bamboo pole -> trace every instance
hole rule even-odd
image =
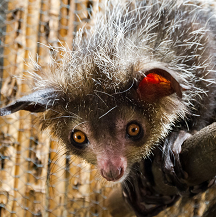
[[[41,6],[39,30],[38,47],[37,52],[38,56],[38,60],[39,64],[42,68],[42,70],[46,68],[47,68],[47,63],[51,62],[50,61],[50,57],[49,50],[46,46],[47,45],[49,45],[49,41],[51,41],[50,36],[50,29],[51,29],[50,25],[50,21],[52,16],[50,12],[50,7],[52,7],[49,0],[42,0]],[[40,73],[39,71],[38,73]]]
[[[68,0],[61,0],[60,8],[60,12],[59,29],[59,39],[63,44],[64,46],[65,41],[68,31],[68,17],[69,11],[67,5],[68,7]]]
[[[32,172],[29,175],[29,183],[27,193],[30,199],[27,201],[28,205],[31,209],[26,213],[26,217],[31,217],[33,212],[38,215],[42,212],[45,216],[45,212],[44,208],[46,205],[46,181],[48,169],[48,157],[50,142],[50,138],[46,134],[46,132],[43,132],[43,135],[36,127],[32,129],[31,137],[32,137],[30,156],[31,162],[28,169]],[[49,49],[44,45],[48,45],[49,33],[49,20],[50,4],[49,0],[42,0],[40,6],[39,29],[38,41],[37,46],[38,62],[43,70],[46,67],[50,57],[49,54]],[[34,117],[37,118],[37,115]]]
[[[1,151],[0,149],[1,156],[1,163],[0,161],[1,168],[0,175],[1,179],[0,188],[0,203],[4,205],[5,207],[4,211],[3,209],[1,210],[4,214],[5,216],[10,214],[10,212],[9,212],[12,208],[12,201],[14,198],[13,186],[14,182],[13,176],[15,171],[14,170],[14,164],[13,162],[15,158],[16,154],[16,149],[11,145],[11,141],[6,140],[1,142]]]
[[[49,43],[54,46],[58,46],[58,37],[59,21],[60,5],[60,0],[50,0],[50,4],[49,19]]]
[[[75,31],[77,31],[84,26],[87,20],[88,16],[88,11],[85,9],[87,9],[88,1],[86,0],[81,0],[83,1],[79,1],[79,4],[77,1],[76,6],[76,16],[75,20],[76,26]]]
[[[59,145],[55,142],[53,140],[50,144],[50,148],[52,151],[50,154],[51,161],[53,161],[50,166],[52,169],[49,181],[47,196],[48,201],[47,202],[48,207],[49,211],[48,216],[50,217],[60,215],[64,212],[63,207],[65,184],[64,179],[65,173],[63,173],[63,168],[65,168],[65,159],[62,158],[60,162],[55,165],[55,159],[58,159],[59,157],[54,150],[57,150]],[[49,5],[49,24],[48,29],[49,27],[47,42],[48,40],[48,44],[50,44],[54,47],[58,45],[58,35],[59,23],[60,5],[61,1],[59,0],[50,0]],[[42,62],[42,65],[46,65],[41,60],[40,58],[40,62]],[[48,54],[47,59],[48,60],[50,58]],[[44,38],[43,39],[45,42]]]
[[[97,171],[94,167],[95,166],[91,166],[91,171],[90,184],[91,182],[90,189],[91,193],[90,200],[90,213],[96,215],[103,217],[108,217],[110,216],[109,212],[107,208],[106,201],[107,195],[108,197],[110,190],[111,192],[111,184],[110,184],[105,180],[101,177],[99,177],[99,175]]]
[[[24,111],[20,111],[20,130],[18,135],[17,154],[15,172],[15,179],[14,188],[18,190],[14,192],[17,199],[13,204],[13,212],[12,217],[17,215],[14,213],[19,213],[20,216],[25,216],[28,209],[25,212],[28,198],[28,193],[26,193],[26,186],[29,177],[26,171],[28,171],[28,161],[24,160],[29,157],[29,150],[31,131],[31,118],[28,112]],[[25,59],[28,60],[30,54],[34,60],[35,56],[37,47],[37,41],[39,10],[40,0],[29,0],[28,5],[26,21],[26,42]],[[27,93],[29,90],[29,88],[24,82],[21,87],[22,93]],[[28,69],[26,65],[24,67],[24,72]],[[22,198],[26,194],[26,197],[26,199]]]
[[[91,182],[90,189],[91,193],[90,200],[90,211],[91,215],[95,214],[94,215],[98,214],[99,208],[97,203],[99,198],[98,199],[99,193],[98,195],[99,190],[98,181],[96,179],[97,172],[94,168],[92,165],[92,169],[90,179],[90,184]]]
[[[106,203],[108,196],[110,193],[112,189],[111,185],[109,184],[104,184],[102,187],[102,193],[101,191],[102,197],[102,199],[101,204],[100,202],[102,208],[101,209],[101,217],[111,217],[111,215],[110,214]]]
[[[64,179],[65,181],[65,173],[63,170],[65,167],[65,160],[62,156],[59,161],[59,156],[57,153],[59,149],[59,144],[53,141],[51,143],[50,149],[51,147],[50,156],[51,161],[50,168],[50,176],[49,183],[48,187],[49,187],[48,191],[49,195],[49,206],[48,208],[49,212],[48,217],[61,216],[64,212],[64,208],[63,204],[64,200],[65,184]]]
[[[82,205],[84,199],[81,194],[80,191],[80,187],[82,184],[80,178],[80,176],[82,172],[80,167],[81,163],[81,160],[73,156],[70,159],[70,156],[68,156],[69,160],[68,165],[68,169],[66,187],[67,191],[65,196],[65,200],[67,205],[67,216],[78,216],[78,214]]]
[[[38,215],[44,212],[43,208],[45,207],[46,191],[46,184],[48,168],[48,157],[50,141],[49,137],[44,133],[38,137],[38,142],[32,142],[29,159],[31,160],[29,167],[29,171],[31,171],[30,175],[29,173],[28,186],[26,191],[26,195],[30,198],[27,202],[28,212],[26,213],[26,217],[32,217],[32,213],[36,213]],[[36,139],[36,136],[34,135],[33,139]]]
[[[68,31],[66,41],[66,43],[70,50],[71,48],[72,50],[72,42],[74,37],[75,25],[75,0],[71,0],[70,3],[70,8],[68,18],[69,16],[68,21]]]

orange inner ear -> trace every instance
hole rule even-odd
[[[140,99],[150,102],[154,102],[158,100],[163,97],[170,95],[175,92],[173,88],[171,86],[171,81],[168,80],[160,75],[157,74],[153,72],[149,74],[145,77],[143,79],[139,84],[137,91],[139,95]]]

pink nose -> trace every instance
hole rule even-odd
[[[101,170],[101,175],[106,179],[108,180],[106,181],[116,181],[122,177],[124,173],[124,171],[123,167],[118,167],[120,168],[114,168],[106,170],[102,169]]]

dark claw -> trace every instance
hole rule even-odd
[[[162,157],[162,169],[165,183],[170,184],[168,185],[176,186],[181,193],[184,194],[187,192],[188,188],[187,183],[183,180],[185,180],[187,176],[186,172],[183,171],[180,160],[179,155],[181,151],[181,146],[183,143],[191,134],[188,133],[184,131],[181,131],[177,132],[172,132],[166,139],[164,143]]]
[[[154,184],[154,180],[152,176],[151,166],[151,162],[148,158],[148,160],[143,160],[138,164],[134,165],[134,169],[131,170],[134,171],[138,171],[138,172],[131,174],[123,184],[122,186],[123,188],[123,196],[128,204],[132,207],[138,217],[148,217],[156,215],[163,210],[172,205],[179,199],[179,195],[166,196],[158,194],[153,188]]]
[[[209,187],[215,183],[215,179],[208,181],[196,186],[188,186],[187,184],[187,180],[188,174],[183,170],[180,159],[181,147],[183,143],[187,138],[191,136],[192,135],[184,131],[180,131],[178,132],[172,132],[166,139],[164,143],[162,157],[162,169],[164,178],[164,182],[172,186],[175,186],[178,190],[180,195],[190,197],[202,192],[203,192],[209,188]]]

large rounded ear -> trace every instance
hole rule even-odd
[[[177,80],[167,71],[163,69],[158,68],[154,68],[144,73],[145,77],[140,81],[137,88],[137,92],[140,99],[147,102],[155,102],[162,98],[163,97],[168,96],[174,93],[176,93],[178,97],[182,98],[182,88]]]
[[[24,110],[36,113],[45,111],[53,106],[58,99],[57,94],[57,93],[54,89],[50,88],[47,89],[41,90],[39,90],[34,92],[19,99],[13,103],[12,103],[7,106],[0,109],[0,116],[4,116],[16,112],[20,110]]]

